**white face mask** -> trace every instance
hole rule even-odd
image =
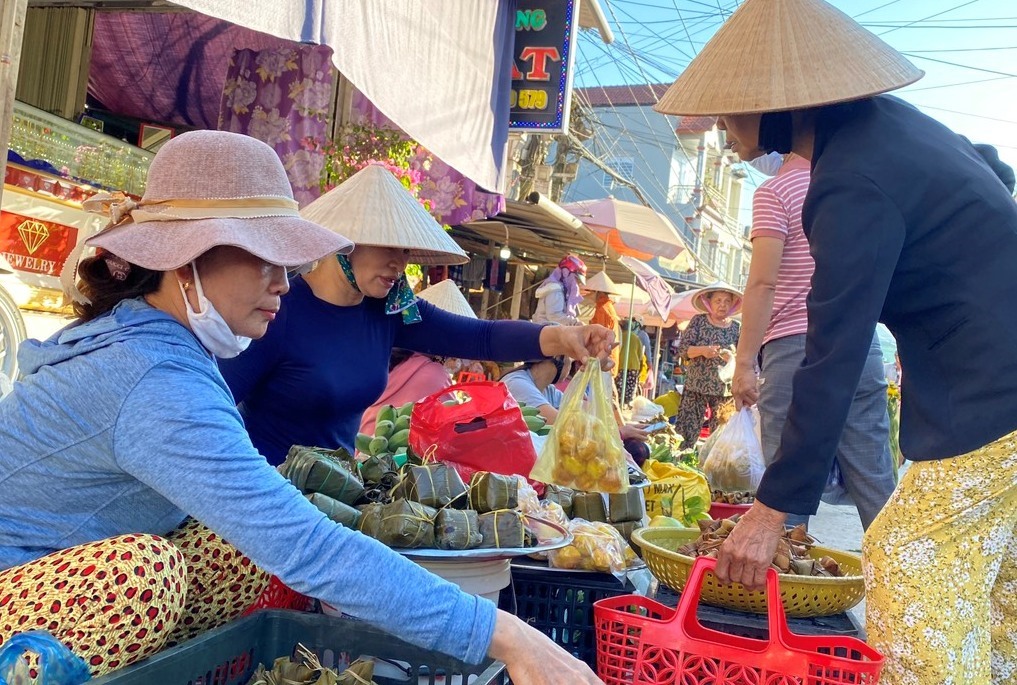
[[[771,152],[758,157],[747,162],[746,163],[761,173],[767,176],[775,176],[784,162],[784,155],[778,152]]]
[[[192,311],[183,285],[178,279],[178,284],[183,298],[189,323],[192,331],[205,348],[216,357],[226,359],[235,357],[245,350],[252,343],[252,338],[235,335],[227,323],[204,295],[195,261],[191,263],[199,309],[197,312]]]

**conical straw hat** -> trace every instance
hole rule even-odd
[[[418,293],[418,297],[447,312],[457,315],[477,319],[476,315],[457,285],[450,279],[446,279],[425,289]]]
[[[699,290],[692,296],[691,305],[698,311],[704,313],[708,313],[708,309],[704,301],[707,296],[715,292],[725,292],[732,295],[733,301],[727,316],[732,316],[738,313],[741,308],[743,296],[739,290],[722,281],[718,281]]]
[[[610,295],[620,295],[621,292],[611,278],[604,272],[600,272],[588,279],[583,288],[587,290],[606,293]]]
[[[390,172],[380,165],[369,165],[303,209],[300,214],[306,219],[351,239],[356,245],[403,248],[410,250],[409,263],[425,265],[441,265],[460,264],[469,261],[468,256],[435,220]]]
[[[722,26],[666,92],[654,109],[665,114],[698,115],[744,114],[799,109],[860,99],[902,87],[919,80],[925,74],[887,44],[846,15],[822,0],[746,0]]]

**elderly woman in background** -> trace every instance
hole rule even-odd
[[[729,360],[738,342],[740,325],[729,318],[739,311],[743,295],[732,287],[719,283],[702,289],[692,299],[693,307],[702,313],[693,317],[679,339],[678,355],[683,361],[685,369],[685,382],[677,419],[677,432],[683,436],[686,445],[693,446],[698,439],[704,422],[706,408],[710,407],[711,415],[709,425],[711,432],[717,428],[717,411],[728,389],[718,374],[718,369]]]

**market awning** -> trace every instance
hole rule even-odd
[[[579,220],[542,195],[533,192],[526,201],[507,201],[505,211],[488,220],[471,222],[453,228],[453,235],[463,248],[478,254],[488,254],[493,246],[508,246],[513,255],[513,261],[542,266],[553,266],[565,255],[571,253],[581,257],[591,271],[603,270],[618,283],[632,282],[632,273],[619,263],[619,255]]]
[[[504,0],[429,0],[425,2],[379,2],[375,0],[283,0],[257,3],[249,0],[175,0],[176,4],[221,21],[221,25],[199,27],[195,40],[171,40],[152,34],[153,13],[121,12],[120,29],[105,40],[99,25],[97,37],[101,49],[113,50],[112,40],[121,46],[116,59],[105,60],[115,71],[105,75],[112,79],[119,72],[131,78],[120,86],[147,94],[162,89],[177,100],[198,95],[187,91],[194,83],[206,81],[203,63],[214,72],[224,71],[233,47],[253,47],[249,45],[228,45],[229,53],[214,49],[233,26],[263,33],[257,49],[268,35],[295,42],[330,45],[336,67],[392,121],[442,160],[487,190],[501,191],[508,126],[511,52],[514,38],[514,3]],[[187,65],[176,80],[161,80],[166,69],[155,63]],[[213,107],[217,111],[224,78],[214,84]],[[208,126],[207,117],[195,117],[192,125]]]

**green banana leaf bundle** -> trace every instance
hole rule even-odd
[[[607,522],[607,514],[603,499],[599,493],[590,493],[576,492],[573,497],[572,508],[572,518],[577,519],[583,519],[593,522]]]
[[[385,479],[391,479],[393,483],[398,477],[398,470],[392,455],[384,454],[369,457],[360,463],[358,468],[359,474],[365,484],[384,484]],[[387,487],[392,487],[390,483]]]
[[[645,505],[642,495],[642,490],[637,488],[631,488],[624,494],[609,494],[607,516],[610,523],[619,523],[640,521],[645,513]]]
[[[642,526],[642,521],[626,521],[628,522],[614,523],[610,524],[621,534],[625,541],[631,544],[632,535],[634,531]]]
[[[544,500],[557,503],[568,517],[572,517],[573,501],[575,491],[567,487],[550,484],[546,485]]]
[[[479,520],[479,514],[473,510],[446,509],[439,510],[435,523],[435,543],[437,548],[445,550],[464,550],[479,547],[483,541]]]
[[[481,514],[479,520],[480,531],[483,537],[480,548],[521,548],[526,546],[526,532],[522,516],[519,511],[512,509],[503,509]]]
[[[380,502],[373,502],[359,507],[360,514],[361,514],[358,525],[358,529],[364,534],[377,539],[381,527],[382,513],[385,505]]]
[[[465,506],[467,489],[461,477],[455,469],[443,463],[433,463],[419,466],[409,466],[404,469],[402,479],[391,492],[393,500],[402,498],[436,508],[440,508],[452,505]]]
[[[376,539],[392,548],[434,548],[435,534],[434,522],[438,512],[434,509],[416,502],[400,499],[383,506],[380,523]]]
[[[296,661],[286,656],[280,657],[275,660],[270,671],[261,663],[246,685],[378,685],[373,679],[374,671],[374,661],[359,659],[354,661],[341,674],[321,664],[316,654],[298,642],[296,649]]]
[[[362,513],[355,508],[321,493],[310,493],[305,496],[313,504],[331,520],[353,530],[358,530]]]
[[[469,508],[477,511],[482,514],[503,509],[515,509],[518,505],[518,482],[515,476],[509,476],[485,472],[475,472],[472,477],[469,488]]]
[[[294,446],[289,452],[279,471],[304,493],[315,492],[326,495],[343,503],[353,505],[363,495],[364,487],[358,477],[342,463],[340,459],[333,457],[331,453],[313,448]]]

